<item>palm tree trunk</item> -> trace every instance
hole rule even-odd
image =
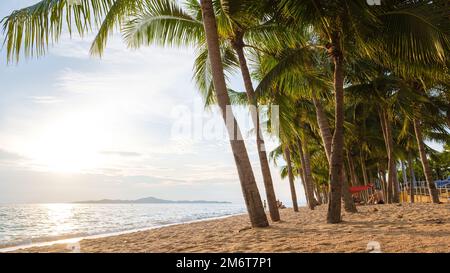
[[[309,195],[308,197],[307,190],[306,192],[307,187],[305,183],[305,177],[304,173],[303,166],[300,166],[299,171],[300,180],[305,193],[305,197],[308,207],[310,206],[309,203],[310,205]],[[301,154],[300,156],[302,156]]]
[[[201,6],[210,62],[212,70],[213,80],[218,103],[221,110],[222,116],[227,128],[231,146],[238,172],[244,199],[246,204],[250,220],[253,227],[266,227],[269,225],[257,186],[248,155],[239,127],[232,111],[227,109],[230,104],[221,59],[217,28],[215,16],[211,0],[201,0]]]
[[[333,33],[332,45],[329,49],[329,54],[332,56],[334,64],[334,82],[335,104],[335,129],[332,140],[332,144],[330,166],[330,190],[329,203],[327,215],[327,223],[337,223],[341,222],[341,200],[343,180],[343,159],[344,137],[344,60],[340,45],[340,38],[338,33]]]
[[[324,144],[325,153],[327,157],[328,162],[330,162],[331,157],[332,137],[330,126],[321,102],[314,95],[313,100],[316,110],[316,116],[319,128],[321,133],[321,137]]]
[[[392,182],[393,193],[393,197],[392,201],[395,203],[399,203],[399,196],[400,198],[399,189],[399,184],[397,176],[397,167],[396,169],[397,163],[394,154],[394,146],[392,130],[392,124],[390,119],[387,113],[386,112],[385,117],[386,130],[388,142],[389,165],[388,167],[389,169],[389,178]]]
[[[387,197],[388,193],[387,192],[387,188],[386,175],[384,171],[385,170],[379,170],[379,174],[381,182],[382,190],[385,197],[386,199]],[[386,201],[388,200],[384,200]]]
[[[414,169],[412,161],[412,155],[411,151],[408,151],[408,166],[410,174],[410,202],[413,203],[414,203],[415,195],[415,183],[416,181],[415,176]]]
[[[313,184],[314,188],[314,190],[318,204],[318,205],[322,205],[323,203],[322,197],[321,195],[319,186],[317,184]]]
[[[325,112],[321,103],[317,98],[313,97],[313,101],[316,109],[316,116],[319,127],[321,133],[320,133],[322,140],[324,144],[325,154],[326,154],[331,170],[331,161],[332,141],[333,137],[331,131]],[[348,191],[349,187],[345,179],[346,176],[344,168],[341,174],[345,177],[343,178],[342,193],[342,198],[344,201],[344,207],[347,212],[357,212],[357,210],[350,193]]]
[[[306,155],[306,148],[302,143],[301,139],[297,138],[298,147],[303,171],[304,183],[305,189],[305,193],[307,197],[309,209],[313,210],[316,204],[315,203],[314,195],[312,185],[312,178],[310,164],[309,156]]]
[[[327,191],[328,187],[324,185],[323,184],[322,188],[324,203],[327,204],[328,202],[328,193]]]
[[[293,206],[294,211],[297,212],[298,212],[298,205],[297,198],[294,181],[294,177],[292,169],[292,165],[289,148],[287,146],[284,150],[288,170],[288,174],[290,187],[291,195]]]
[[[417,140],[419,151],[419,153],[422,164],[425,177],[428,187],[430,195],[431,198],[433,203],[440,203],[437,190],[433,179],[432,178],[431,170],[429,164],[426,154],[425,148],[424,146],[422,133],[419,121],[416,117],[413,120],[414,128]]]
[[[362,152],[360,154],[360,159],[361,169],[363,176],[364,185],[368,185],[369,184],[369,180],[368,178],[366,164],[365,159]]]
[[[379,113],[381,125],[385,142],[388,159],[388,164],[387,199],[387,203],[398,203],[399,201],[398,183],[396,171],[396,165],[394,156],[393,151],[393,146],[392,127],[388,115],[385,110],[380,108]]]
[[[354,164],[353,159],[353,158],[349,152],[347,150],[347,157],[349,168],[350,174],[351,176],[352,186],[355,186],[360,185],[360,181],[359,183],[357,175],[356,173]]]
[[[311,196],[314,203],[314,206],[318,205],[318,202],[314,194],[314,185],[315,185],[312,173],[311,160],[310,154],[308,149],[309,145],[307,140],[308,139],[304,137],[302,143],[303,153],[305,161],[305,168],[307,176],[306,177],[310,191]]]
[[[356,213],[357,211],[356,206],[353,200],[352,195],[350,192],[349,185],[349,180],[347,176],[347,173],[345,169],[345,166],[343,166],[343,170],[342,175],[343,175],[342,184],[342,198],[344,202],[344,208],[346,212],[352,213]]]
[[[352,194],[350,192],[350,186],[355,186],[357,185],[357,181],[356,174],[353,168],[353,163],[347,150],[348,169],[350,174],[350,179],[348,179],[347,174],[345,163],[343,168],[344,168],[343,172],[344,176],[343,181],[343,193],[344,207],[347,212],[356,213],[357,211],[356,206],[353,200]]]
[[[259,112],[256,97],[247,63],[244,52],[244,43],[242,39],[242,35],[237,34],[238,38],[234,41],[233,46],[237,54],[247,96],[249,102],[254,108],[254,113],[251,113],[252,119],[256,132],[256,137],[257,149],[260,162],[265,190],[270,214],[272,221],[280,221],[280,216],[277,204],[277,199],[275,193],[265,147],[264,139],[259,124]]]

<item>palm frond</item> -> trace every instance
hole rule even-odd
[[[124,22],[124,20],[128,19],[130,15],[144,8],[144,2],[146,6],[150,5],[152,1],[148,0],[142,1],[119,0],[115,0],[112,6],[111,6],[102,22],[100,27],[93,42],[92,43],[90,51],[92,55],[96,55],[101,56],[107,44],[108,36],[111,35],[116,27],[120,27]]]
[[[142,45],[149,45],[156,44],[162,46],[182,46],[186,47],[193,46],[198,46],[205,42],[203,24],[200,19],[193,16],[192,12],[185,11],[182,6],[175,1],[171,0],[147,0],[143,2],[143,9],[132,15],[132,19],[125,23],[122,29],[124,39],[128,46],[132,48],[136,48]],[[188,4],[190,9],[194,9],[194,5],[191,0]]]
[[[215,104],[216,100],[214,93],[214,88],[212,74],[212,70],[208,56],[208,51],[206,46],[201,46],[197,51],[196,58],[194,64],[194,74],[193,78],[200,93],[205,103],[205,107]],[[226,79],[228,81],[230,74],[232,74],[239,65],[239,61],[238,61],[233,49],[232,49],[224,43],[222,43],[221,50],[222,61]]]
[[[57,43],[65,27],[70,34],[75,31],[82,36],[91,31],[93,27],[101,24],[103,18],[114,4],[115,0],[81,0],[75,4],[70,4],[69,0],[43,0],[33,5],[16,11],[1,20],[0,22],[3,26],[3,31],[5,35],[4,45],[6,46],[7,58],[8,62],[13,61],[18,62],[21,56],[30,57],[44,55],[47,51],[50,44]],[[134,2],[133,0],[123,0],[121,1]]]

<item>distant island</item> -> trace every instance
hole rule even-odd
[[[218,201],[193,200],[192,201],[188,200],[180,200],[178,201],[166,200],[153,197],[145,197],[147,198],[142,198],[134,200],[123,200],[105,199],[99,200],[77,201],[72,203],[85,204],[149,204],[147,203],[154,204],[228,204],[232,202]]]

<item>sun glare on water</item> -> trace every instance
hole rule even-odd
[[[74,204],[43,204],[47,210],[47,216],[48,220],[51,224],[52,228],[51,232],[55,235],[59,235],[61,234],[68,233],[73,230],[74,226],[73,225],[73,220],[74,214],[73,212],[74,208]]]

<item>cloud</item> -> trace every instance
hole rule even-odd
[[[31,99],[34,103],[41,104],[51,104],[58,103],[62,101],[62,99],[57,98],[53,96],[30,96],[29,99]]]
[[[22,160],[26,158],[18,154],[14,153],[1,149],[0,150],[0,162],[5,161],[13,161]]]
[[[112,155],[126,157],[139,157],[143,155],[141,154],[136,152],[122,151],[100,151],[100,154],[105,155]]]
[[[17,153],[11,152],[0,148],[0,166],[3,166],[8,168],[9,169],[18,169],[22,170],[26,168],[27,164],[29,164],[30,160],[26,157]],[[0,175],[0,179],[1,181],[1,177]]]

